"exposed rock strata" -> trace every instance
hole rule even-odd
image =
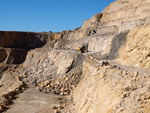
[[[62,106],[54,107],[56,111],[68,112],[83,113],[87,112],[88,113],[118,113],[122,112],[127,113],[129,112],[134,113],[141,113],[139,112],[149,113],[150,111],[149,107],[150,103],[149,90],[149,78],[150,80],[149,71],[150,66],[149,59],[149,32],[150,14],[149,12],[150,0],[117,0],[104,9],[104,11],[95,15],[90,19],[86,20],[81,27],[71,31],[64,31],[60,33],[42,33],[6,32],[0,31],[0,63],[3,65],[0,68],[0,89],[3,93],[0,94],[6,95],[22,86],[22,81],[26,82],[30,82],[37,87],[38,90],[47,93],[52,92],[63,95],[72,95],[74,102],[67,106],[65,104]],[[88,43],[88,53],[82,53],[76,50],[77,48],[83,46],[81,44]],[[19,76],[20,80],[16,82],[16,76]],[[2,96],[7,106],[7,99]],[[122,68],[126,65],[126,69]],[[2,104],[0,108],[4,108]],[[131,69],[133,65],[134,69]],[[17,65],[17,67],[13,66]]]
[[[52,34],[50,33],[51,34],[45,33],[39,33],[23,32],[14,32],[16,31],[10,32],[12,31],[8,32],[2,31],[0,33],[0,47],[11,48],[15,48],[30,49],[41,47],[45,45],[47,40],[50,39],[48,40],[52,40]]]
[[[150,69],[150,65],[149,61],[150,55],[149,53],[150,49],[149,43],[150,45],[149,38],[150,34],[149,32],[150,26],[148,25],[144,26],[141,26],[134,29],[129,32],[126,38],[127,38],[126,44],[122,47],[119,53],[120,53],[118,60],[121,63],[125,65],[132,66],[139,68],[142,68],[148,70]]]

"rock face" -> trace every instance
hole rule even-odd
[[[122,113],[132,112],[130,113],[138,112],[142,112],[147,113],[150,111],[146,108],[148,108],[150,100],[146,98],[149,94],[149,88],[148,90],[150,77],[145,74],[141,75],[137,73],[140,73],[135,71],[130,71],[127,69],[123,68],[120,66],[111,65],[105,61],[93,60],[95,58],[91,57],[88,57],[83,64],[83,78],[73,92],[73,95],[75,103],[75,107],[76,113],[86,113],[84,112],[91,113],[117,113],[124,112]],[[141,73],[145,73],[144,71]],[[107,65],[102,65],[105,64]]]
[[[61,112],[80,113],[121,113],[119,112],[128,113],[149,113],[150,97],[149,89],[150,79],[150,66],[149,59],[150,55],[149,51],[150,47],[149,37],[150,23],[150,0],[117,0],[105,8],[103,12],[95,15],[90,19],[84,21],[82,26],[72,31],[67,30],[60,33],[42,33],[20,32],[8,32],[0,31],[0,91],[2,92],[0,96],[5,104],[1,105],[1,110],[8,105],[11,98],[7,99],[8,95],[6,94],[12,94],[24,85],[21,85],[29,82],[36,86],[39,91],[47,93],[51,92],[62,95],[71,95],[73,102],[68,105],[66,104],[55,108],[59,112],[61,107]],[[84,44],[88,44],[88,52],[82,53],[76,49]]]
[[[149,15],[150,17],[149,8],[149,0],[129,0],[118,0],[116,1],[108,6],[109,7],[106,7],[102,13],[104,14],[104,18],[103,16],[102,21],[104,24],[104,26],[110,26],[114,25],[118,26],[119,33],[120,32],[126,30],[130,30],[137,26],[139,26],[145,24],[149,24]]]
[[[16,48],[31,49],[41,47],[46,44],[46,40],[49,38],[50,40],[51,36],[50,34],[42,33],[32,33],[28,32],[30,33],[22,32],[9,32],[1,31],[0,34],[0,38],[1,42],[0,43],[0,47],[9,48]]]
[[[32,49],[37,48],[39,48],[47,44],[48,41],[50,46],[54,45],[52,43],[53,38],[55,38],[54,34],[50,33],[38,33],[22,32],[11,32],[0,31],[0,51],[2,52],[0,60],[0,62],[4,62],[8,64],[20,64],[24,62],[26,58],[27,52]]]
[[[142,68],[148,70],[150,69],[149,59],[150,57],[149,50],[150,52],[149,47],[150,49],[149,44],[150,44],[149,39],[150,34],[149,33],[150,26],[148,25],[144,25],[146,26],[141,26],[134,29],[129,32],[126,38],[127,38],[127,42],[126,43],[121,49],[119,55],[120,53],[118,60],[121,63],[125,65],[132,66],[139,68]]]

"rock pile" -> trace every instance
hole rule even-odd
[[[72,90],[76,87],[80,80],[81,73],[80,70],[78,71],[77,72],[65,75],[64,77],[58,78],[55,80],[56,79],[46,80],[40,81],[42,80],[38,80],[32,83],[34,84],[34,85],[38,87],[36,88],[40,91],[46,92],[46,93],[50,92],[50,91],[55,93],[56,94],[65,95],[69,95]]]
[[[66,49],[60,50],[53,50],[41,49],[40,51],[38,50],[34,50],[33,52],[29,52],[27,56],[27,60],[25,61],[23,66],[24,68],[21,73],[23,74],[21,76],[25,82],[31,82],[36,86],[39,91],[42,91],[47,93],[49,92],[53,92],[56,94],[66,95],[70,94],[71,90],[73,90],[76,86],[79,83],[82,72],[82,63],[84,59],[85,56],[81,53],[77,51],[73,50],[64,50]]]

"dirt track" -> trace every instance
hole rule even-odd
[[[115,65],[120,68],[127,71],[132,72],[139,72],[137,73],[141,75],[144,74],[150,74],[150,71],[148,71],[141,69],[133,67],[126,66],[118,63],[114,61],[110,61],[112,60],[108,61],[110,64],[110,65],[114,66]]]
[[[52,107],[61,105],[62,104],[68,101],[68,97],[67,96],[63,96],[57,95],[51,93],[45,94],[47,93],[40,92],[37,90],[36,89],[34,86],[30,86],[27,90],[24,91],[24,93],[20,94],[18,98],[15,101],[14,99],[14,104],[10,106],[10,110],[9,108],[5,113],[53,113],[52,108]]]

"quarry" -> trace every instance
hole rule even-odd
[[[116,0],[116,1],[107,6],[100,14],[99,12],[89,19],[84,21],[82,26],[73,30],[68,30],[60,32],[30,32],[8,31],[0,31],[0,113],[150,113],[150,44],[150,0]]]

